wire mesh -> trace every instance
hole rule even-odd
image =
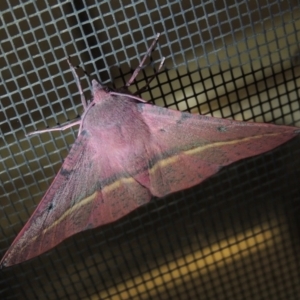
[[[0,251],[2,256],[30,215],[49,186],[76,137],[77,129],[26,137],[26,133],[74,120],[82,113],[80,98],[66,59],[71,54],[73,63],[82,65],[86,71],[107,85],[111,81],[119,89],[128,79],[157,32],[162,32],[157,48],[152,55],[153,63],[142,71],[131,89],[138,89],[153,72],[162,55],[166,57],[166,67],[151,84],[151,88],[142,94],[143,98],[162,106],[220,117],[241,120],[300,126],[299,89],[300,85],[299,58],[300,12],[297,1],[115,1],[90,1],[80,3],[68,1],[2,1],[0,34],[1,38],[0,163],[1,226]],[[61,243],[58,247],[30,261],[0,271],[0,299],[279,299],[300,299],[299,252],[300,140],[295,139],[269,153],[245,160],[224,169],[201,185],[149,203],[114,223],[78,234]],[[78,68],[85,95],[90,95],[90,79]]]

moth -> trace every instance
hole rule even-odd
[[[217,172],[223,167],[239,160],[266,152],[293,138],[300,133],[299,128],[295,127],[237,121],[192,114],[173,110],[146,103],[143,99],[133,95],[110,90],[92,79],[92,100],[87,103],[74,68],[70,65],[76,80],[84,109],[81,120],[54,130],[62,130],[79,124],[78,136],[62,166],[45,195],[30,218],[15,239],[1,261],[1,267],[6,267],[23,262],[37,256],[54,247],[67,238],[79,232],[112,222],[150,201],[153,196],[159,197],[197,185]],[[133,82],[148,55],[153,49],[159,36],[154,41],[126,86]]]

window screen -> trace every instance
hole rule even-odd
[[[27,137],[26,134],[35,130],[55,127],[77,119],[83,112],[79,94],[67,61],[69,55],[74,65],[81,65],[77,70],[87,99],[91,94],[91,77],[113,88],[122,88],[157,33],[161,33],[158,45],[130,89],[133,93],[142,87],[155,72],[162,57],[166,58],[164,67],[141,97],[160,106],[229,119],[300,126],[299,92],[300,88],[300,11],[297,1],[191,1],[33,1],[3,0],[1,4],[0,34],[1,38],[0,65],[1,72],[0,97],[0,197],[1,208],[0,229],[0,251],[2,256],[30,216],[51,183],[77,136],[78,128]],[[155,199],[114,223],[80,233],[64,241],[52,250],[29,261],[0,271],[0,299],[300,299],[299,273],[300,155],[300,139],[296,138],[266,154],[244,160],[225,168],[198,186],[160,199]]]

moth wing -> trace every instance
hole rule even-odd
[[[147,104],[137,104],[145,122],[148,126],[151,133],[151,140],[148,144],[152,153],[151,167],[149,171],[149,175],[151,184],[150,189],[152,194],[156,196],[162,196],[170,193],[188,188],[197,184],[219,171],[221,167],[228,165],[236,161],[263,153],[276,147],[294,137],[299,133],[299,128],[287,126],[281,126],[263,123],[244,122],[186,113]]]
[[[91,139],[84,130],[78,137],[54,180],[34,212],[5,254],[0,264],[0,267],[5,267],[19,263],[39,255],[54,247],[65,239],[78,232],[104,224],[111,222],[119,218],[128,213],[142,204],[150,200],[151,196],[150,191],[139,184],[129,176],[125,176],[121,178],[112,178],[109,181],[106,177],[105,170],[99,170],[99,164],[95,164],[91,157],[92,154],[90,145]],[[109,162],[107,162],[106,170],[113,174],[114,170],[109,170]]]
[[[295,136],[298,129],[293,127],[233,121],[198,115],[193,115],[146,104],[140,103],[137,108],[150,133],[146,138],[136,134],[136,145],[142,144],[143,148],[135,148],[131,155],[126,158],[121,154],[123,159],[116,163],[116,159],[110,155],[111,148],[107,153],[97,149],[96,154],[92,139],[86,131],[82,132],[75,142],[69,154],[47,192],[29,220],[25,225],[1,261],[0,266],[8,266],[22,262],[38,255],[52,248],[68,237],[78,232],[108,223],[118,219],[151,199],[151,194],[158,197],[196,185],[218,171],[221,167],[247,157],[254,156],[272,149]]]

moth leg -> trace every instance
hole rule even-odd
[[[84,112],[86,110],[87,106],[87,102],[83,93],[83,92],[78,75],[77,74],[74,67],[71,63],[70,60],[70,55],[67,60],[70,67],[75,80],[78,88],[81,99],[82,104],[84,108]]]
[[[134,93],[133,94],[133,95],[137,95],[146,90],[147,88],[148,90],[149,85],[156,76],[160,71],[162,67],[163,66],[165,61],[165,57],[162,57],[160,64],[158,68],[153,75],[153,76],[150,77],[147,81],[145,85]]]
[[[59,127],[53,128],[48,129],[40,130],[26,134],[26,136],[29,136],[42,133],[56,131],[62,131],[74,126],[79,125],[81,125],[82,120],[78,120],[76,121],[75,121],[65,125]]]
[[[127,97],[138,100],[138,101],[143,102],[148,102],[138,97],[135,96],[139,94],[142,92],[147,89],[150,83],[155,77],[158,73],[164,64],[165,58],[166,57],[163,57],[157,71],[156,71],[154,75],[150,77],[150,78],[144,86],[140,89],[134,93],[132,94],[128,94]],[[112,95],[121,96],[121,97],[124,96],[124,93],[115,92],[113,91],[108,92]]]
[[[144,63],[148,56],[152,51],[154,48],[155,47],[160,35],[160,33],[159,32],[156,36],[156,37],[147,51],[147,52],[143,58],[140,62],[138,66],[135,70],[133,74],[129,80],[126,84],[125,87],[129,87],[135,79],[139,72],[142,68]]]

